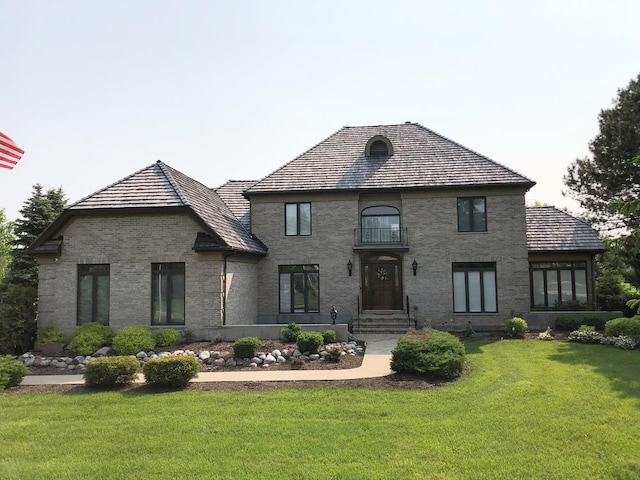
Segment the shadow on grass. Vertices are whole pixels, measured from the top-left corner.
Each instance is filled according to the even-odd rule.
[[[550,360],[572,365],[587,365],[594,368],[596,372],[607,378],[610,382],[612,389],[616,391],[622,396],[637,399],[640,408],[640,377],[638,373],[640,369],[640,352],[623,350],[599,345],[590,345],[571,343],[564,343],[559,345],[558,352],[549,356]]]

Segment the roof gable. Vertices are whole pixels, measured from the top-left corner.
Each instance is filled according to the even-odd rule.
[[[218,249],[232,249],[249,253],[266,254],[266,247],[246,229],[220,197],[211,189],[160,161],[154,164],[139,171],[94,193],[67,207],[63,213],[54,223],[34,244],[35,251],[42,244],[64,224],[69,216],[86,212],[122,211],[131,209],[164,208],[183,208],[195,216],[207,230],[221,240],[222,246],[215,240]]]
[[[473,186],[519,186],[527,189],[536,184],[529,179],[494,161],[415,123],[406,124],[356,127],[344,127],[282,167],[256,183],[246,191],[246,195],[287,192],[371,189],[434,188]],[[387,138],[393,147],[392,155],[366,157],[365,149],[370,139],[377,136]]]
[[[575,252],[581,251],[586,252],[603,252],[605,248],[596,231],[586,222],[554,207],[526,207],[527,246],[530,252],[570,251]]]

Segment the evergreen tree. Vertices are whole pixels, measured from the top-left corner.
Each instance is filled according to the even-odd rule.
[[[36,331],[38,269],[35,257],[29,253],[28,248],[62,211],[66,203],[62,188],[48,190],[45,194],[41,185],[36,183],[33,188],[32,196],[25,202],[20,212],[24,218],[16,220],[14,228],[15,238],[12,243],[11,261],[3,283],[0,287],[0,354],[4,353],[15,354],[24,352],[33,347]]]
[[[635,203],[640,196],[640,166],[635,159],[640,156],[640,74],[637,79],[632,80],[625,89],[619,89],[612,108],[601,110],[599,117],[599,132],[589,145],[592,156],[588,158],[578,159],[570,165],[564,181],[569,189],[568,194],[579,201],[580,205],[587,210],[591,220],[597,225],[607,230],[625,229],[629,234],[640,228],[640,209],[629,209],[627,205]]]
[[[13,231],[14,226],[13,222],[7,221],[4,209],[0,209],[0,282],[2,282],[8,270],[8,267],[11,260],[11,252],[14,238]]]

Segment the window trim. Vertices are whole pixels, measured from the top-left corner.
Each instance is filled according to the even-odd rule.
[[[151,326],[161,326],[186,325],[186,266],[184,262],[153,262],[151,265]],[[166,302],[167,300],[166,322],[159,322],[155,320],[156,314],[155,303],[156,283],[156,274],[162,274],[167,275],[167,289]],[[182,275],[183,279],[183,297],[182,301],[183,305],[182,316],[182,320],[178,323],[171,321],[173,309],[171,305],[173,301],[172,294],[172,285],[171,278],[175,275]],[[164,266],[168,270],[164,272],[157,272],[155,267],[161,267]],[[181,266],[180,271],[171,270],[177,266]]]
[[[311,202],[286,202],[284,205],[284,230],[285,236],[312,236],[312,207]],[[300,208],[303,205],[309,205],[309,233],[301,233]],[[296,205],[296,233],[288,233],[288,224],[287,207],[290,205]]]
[[[576,271],[584,272],[585,286],[585,295],[586,299],[584,303],[590,302],[589,287],[589,279],[588,274],[587,261],[581,260],[573,260],[569,261],[535,261],[529,262],[530,300],[530,306],[532,310],[554,310],[560,307],[565,302],[562,298],[563,293],[561,271],[571,271],[571,300],[568,302],[581,302],[577,300],[576,289]],[[536,271],[543,272],[543,285],[544,305],[536,305],[534,295],[534,281],[533,276]],[[549,305],[548,272],[555,272],[555,276],[557,287],[557,296],[556,305]]]
[[[76,296],[76,325],[80,326],[84,323],[91,322],[96,322],[108,326],[110,321],[110,302],[111,298],[110,293],[110,264],[78,264],[76,272],[77,289]],[[85,322],[80,322],[81,296],[81,276],[89,276],[91,279],[91,319]],[[107,277],[108,281],[108,292],[106,316],[106,323],[100,321],[97,298],[98,284],[97,277]],[[95,267],[106,267],[106,272],[91,272],[90,270]],[[85,273],[80,272],[86,269]]]
[[[497,266],[496,262],[454,262],[452,265],[452,272],[453,314],[494,314],[499,313],[498,292],[498,285]],[[480,297],[481,307],[480,311],[470,311],[469,284],[469,272],[480,272]],[[464,273],[465,289],[464,293],[465,297],[465,311],[456,311],[455,273]],[[495,293],[495,310],[486,310],[485,287],[485,277],[482,272],[492,272],[494,280],[493,286]]]
[[[488,232],[487,205],[487,200],[486,196],[465,196],[463,197],[457,197],[456,205],[457,215],[457,227],[459,233],[471,233]],[[481,199],[483,201],[484,211],[484,229],[476,229],[474,225],[473,204],[473,200]],[[462,230],[461,228],[460,201],[464,201],[468,202],[469,230]]]
[[[288,264],[278,266],[278,310],[279,314],[320,313],[320,271],[319,264]],[[304,311],[296,311],[294,297],[295,291],[293,287],[293,275],[300,273],[304,274]],[[317,309],[309,309],[309,289],[308,274],[317,274],[317,300],[318,304]],[[290,297],[288,303],[289,307],[288,311],[282,309],[282,288],[281,279],[283,274],[289,274]],[[297,271],[295,269],[302,269]]]

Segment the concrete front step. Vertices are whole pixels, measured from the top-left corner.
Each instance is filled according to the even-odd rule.
[[[353,329],[355,334],[402,334],[407,332],[410,328],[414,328],[414,323],[413,319],[409,320],[406,315],[402,316],[396,315],[371,315],[354,320]]]

